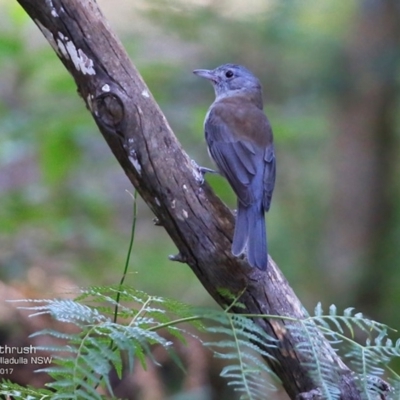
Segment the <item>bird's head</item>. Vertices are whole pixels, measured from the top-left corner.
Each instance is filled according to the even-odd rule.
[[[242,92],[247,93],[252,93],[257,95],[261,95],[261,84],[258,78],[253,75],[248,69],[240,65],[232,64],[225,64],[218,67],[213,70],[199,69],[194,70],[193,73],[199,76],[210,80],[214,88],[216,97],[217,99],[237,94]]]

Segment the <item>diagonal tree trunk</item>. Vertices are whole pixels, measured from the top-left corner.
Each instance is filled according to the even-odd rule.
[[[226,306],[226,301],[219,292],[220,287],[227,289],[234,294],[242,293],[240,300],[246,308],[235,311],[256,314],[270,314],[302,318],[306,316],[302,306],[272,259],[266,274],[251,268],[246,262],[233,257],[230,250],[234,223],[234,217],[230,211],[214,194],[208,185],[200,183],[201,177],[181,147],[148,89],[98,8],[94,0],[54,0],[50,1],[18,0],[45,36],[76,83],[80,94],[109,146],[128,177],[180,250],[174,260],[187,263],[210,294],[222,306]],[[311,399],[319,385],[310,377],[308,364],[309,360],[295,348],[300,338],[292,336],[286,327],[284,321],[257,319],[257,323],[268,333],[281,341],[279,348],[272,351],[273,355],[279,362],[272,365],[291,399]],[[341,400],[354,400],[361,399],[352,374],[333,350],[327,341],[322,340],[319,357],[330,361],[333,370],[338,372],[337,384],[341,391]]]

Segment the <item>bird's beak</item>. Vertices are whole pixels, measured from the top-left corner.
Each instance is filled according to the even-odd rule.
[[[197,69],[193,71],[194,74],[207,79],[215,83],[217,82],[217,78],[214,72],[215,71],[203,69]]]

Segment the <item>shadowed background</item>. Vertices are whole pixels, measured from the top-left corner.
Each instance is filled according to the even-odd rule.
[[[333,302],[340,308],[353,306],[367,315],[400,330],[398,307],[400,300],[400,246],[399,113],[400,6],[389,0],[259,1],[139,1],[131,2],[98,0],[99,5],[121,39],[185,149],[198,164],[213,167],[207,155],[202,126],[205,114],[214,97],[212,87],[192,74],[194,68],[212,68],[227,62],[243,64],[255,73],[263,82],[265,110],[273,127],[277,159],[277,181],[271,208],[267,218],[270,253],[284,273],[304,305],[311,310],[319,300],[327,306]],[[126,255],[132,219],[132,187],[106,145],[77,94],[73,81],[39,31],[16,2],[0,1],[0,285],[0,335],[5,343],[25,326],[4,301],[11,297],[53,297],[73,286],[116,284],[121,276]],[[151,211],[139,200],[138,223],[128,283],[151,294],[174,297],[194,305],[214,305],[187,266],[169,262],[168,255],[175,252],[174,245],[162,229],[153,225]],[[228,184],[219,176],[206,176],[215,190],[233,209],[235,198]]]

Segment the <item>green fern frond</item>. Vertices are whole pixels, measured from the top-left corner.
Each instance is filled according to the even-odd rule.
[[[352,341],[346,342],[347,350],[344,356],[349,362],[353,369],[358,375],[358,382],[361,389],[368,399],[372,399],[376,397],[377,388],[371,382],[384,375],[385,371],[392,360],[400,357],[400,342],[393,343],[386,335],[386,331],[381,331],[377,338],[372,339],[367,339],[365,345]],[[396,387],[400,381],[399,374],[393,373],[394,378],[393,386]]]
[[[266,392],[276,390],[276,387],[265,378],[270,375],[279,383],[279,379],[260,356],[264,356],[274,360],[273,356],[266,350],[272,348],[277,348],[277,340],[269,336],[257,325],[250,319],[236,314],[215,312],[217,313],[209,313],[204,315],[205,319],[213,324],[206,327],[206,331],[218,336],[222,335],[226,338],[214,341],[203,343],[214,351],[214,356],[229,361],[229,365],[223,368],[221,375],[229,380],[228,385],[234,387],[234,390],[242,393],[242,398],[254,400],[259,399],[265,399]]]
[[[329,314],[325,314],[320,303],[319,302],[315,309],[314,316],[309,318],[316,323],[316,324],[329,330],[331,329],[329,324],[332,324],[339,333],[343,334],[345,333],[343,327],[347,327],[350,333],[351,338],[355,338],[355,332],[354,328],[357,327],[369,337],[372,335],[378,335],[382,332],[385,332],[389,330],[395,331],[386,325],[365,317],[362,313],[354,313],[354,308],[351,307],[344,310],[343,315],[337,313],[337,309],[335,305],[331,305],[329,308]]]
[[[375,399],[380,389],[373,383],[378,381],[393,358],[400,357],[400,339],[395,344],[388,336],[388,331],[395,331],[386,325],[365,317],[360,313],[355,313],[353,308],[346,308],[342,315],[338,313],[337,309],[333,304],[329,309],[329,314],[324,314],[320,302],[315,309],[315,315],[300,321],[306,336],[298,347],[299,351],[311,360],[308,365],[311,369],[313,377],[320,383],[322,389],[327,383],[325,396],[329,393],[336,399],[337,381],[336,373],[332,368],[332,364],[325,365],[326,356],[321,357],[318,351],[318,343],[322,335],[329,340],[334,347],[338,345],[345,350],[343,358],[349,362],[355,374],[356,381],[363,396],[367,399]],[[355,339],[355,328],[366,335],[365,344],[358,343]],[[293,324],[290,328],[292,334],[296,335],[297,325]],[[347,328],[350,337],[346,336],[344,328]],[[302,332],[297,332],[297,336],[300,341]]]
[[[398,393],[400,377],[387,366],[395,358],[400,357],[400,340],[393,342],[388,335],[390,329],[385,325],[369,319],[349,308],[339,313],[335,306],[329,307],[329,311],[326,315],[319,303],[315,310],[315,315],[300,319],[269,315],[243,315],[230,313],[230,308],[239,306],[238,297],[229,298],[232,303],[224,312],[197,310],[179,302],[155,296],[122,285],[117,287],[91,287],[83,290],[75,300],[28,300],[23,308],[32,311],[33,315],[49,314],[58,321],[74,325],[77,332],[67,333],[46,329],[31,336],[43,335],[50,336],[65,342],[65,346],[57,345],[40,348],[53,354],[54,365],[41,370],[49,373],[55,380],[47,386],[53,390],[44,389],[27,396],[28,387],[19,398],[45,398],[51,392],[51,399],[103,399],[97,389],[100,385],[112,394],[109,373],[114,368],[121,377],[123,367],[121,352],[125,354],[130,370],[137,360],[145,369],[147,359],[154,361],[151,350],[153,345],[161,345],[183,370],[183,365],[173,351],[173,343],[159,333],[164,329],[184,343],[187,332],[179,326],[183,323],[193,324],[197,329],[208,332],[215,338],[204,344],[214,351],[215,356],[226,360],[228,364],[220,374],[228,380],[228,384],[244,398],[253,400],[265,398],[265,393],[276,388],[266,377],[270,376],[279,380],[262,358],[277,362],[271,354],[278,349],[279,341],[269,336],[251,318],[276,318],[287,321],[285,326],[298,344],[296,350],[307,367],[323,398],[329,400],[337,400],[340,396],[338,387],[339,373],[333,366],[332,359],[335,355],[336,347],[344,350],[344,357],[352,367],[361,392],[366,399],[375,399],[378,392],[385,391],[377,384],[385,369],[392,373],[393,386],[392,393]],[[7,382],[0,385],[0,394],[7,389],[18,391],[17,385],[12,389]],[[355,341],[356,332],[364,333],[365,343],[361,344]],[[322,344],[326,338],[334,346],[330,351]],[[330,354],[321,354],[321,349],[325,349]]]
[[[51,299],[53,300],[45,299],[29,299],[25,300],[15,300],[12,302],[36,303],[40,303],[43,305],[20,307],[18,308],[32,311],[36,311],[29,316],[33,317],[41,315],[49,314],[59,321],[64,322],[73,323],[79,326],[79,322],[90,323],[97,323],[105,320],[105,317],[96,309],[69,299]]]
[[[296,348],[303,359],[303,364],[308,368],[310,376],[318,387],[324,399],[329,400],[338,400],[340,397],[340,392],[338,386],[338,380],[339,374],[332,366],[331,355],[327,354],[321,354],[321,349],[326,347],[323,345],[324,337],[319,329],[311,319],[306,319],[291,323],[286,326],[289,330],[291,334],[296,340],[297,343]]]
[[[169,352],[172,342],[159,335],[158,331],[171,321],[173,316],[170,310],[181,312],[178,319],[189,314],[188,307],[181,306],[178,302],[147,295],[143,292],[123,287],[120,298],[125,300],[124,304],[119,304],[119,311],[123,316],[125,324],[113,322],[115,299],[115,288],[93,287],[83,291],[78,298],[80,302],[72,300],[44,300],[26,301],[32,305],[22,307],[33,312],[32,316],[49,314],[58,321],[76,325],[77,333],[64,333],[48,329],[35,333],[34,336],[43,335],[49,336],[66,341],[66,346],[52,346],[43,350],[54,350],[58,355],[53,357],[54,365],[41,370],[50,374],[55,380],[47,385],[61,396],[65,392],[67,387],[69,392],[73,392],[76,398],[100,398],[96,388],[102,384],[111,394],[111,385],[109,381],[109,373],[113,367],[121,376],[122,370],[121,350],[127,354],[130,368],[135,358],[146,368],[146,357],[152,358],[151,346],[155,344],[163,346]],[[174,325],[165,327],[178,338],[183,338],[183,331]],[[82,300],[92,305],[81,304]],[[104,310],[102,314],[98,309]]]
[[[54,398],[54,392],[47,389],[41,389],[35,388],[28,386],[25,387],[7,380],[3,380],[0,384],[0,395],[7,399],[6,395],[11,398],[11,397],[15,400],[49,400]]]

